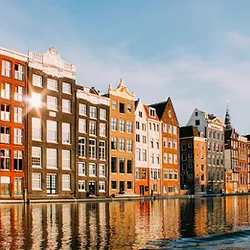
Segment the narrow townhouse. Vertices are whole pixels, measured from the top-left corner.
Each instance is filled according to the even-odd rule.
[[[169,97],[167,100],[159,103],[151,104],[150,106],[155,108],[158,116],[162,124],[161,128],[162,146],[162,156],[161,154],[162,160],[162,189],[161,191],[162,195],[176,195],[180,193],[180,164],[179,157],[180,153],[179,148],[179,124],[171,98]]]
[[[84,198],[91,195],[104,197],[108,195],[109,155],[109,110],[110,102],[109,98],[101,96],[99,91],[94,88],[90,88],[77,86],[76,97],[76,148],[76,182],[77,186],[76,188],[77,198]]]
[[[190,194],[205,194],[207,187],[207,176],[206,169],[207,171],[206,158],[206,144],[207,140],[202,133],[199,132],[198,129],[193,126],[185,126],[180,128],[180,156],[181,178],[181,191],[184,195],[186,190]]]
[[[136,185],[135,190],[136,194],[145,195],[150,195],[149,188],[149,178],[150,174],[148,160],[149,159],[148,154],[148,144],[149,142],[148,137],[148,133],[147,114],[141,99],[138,99],[135,103],[135,124],[136,122],[135,129],[135,138],[136,136],[135,149],[136,154],[135,163],[135,179]]]
[[[63,61],[54,47],[41,54],[36,52],[29,51],[27,98],[27,121],[26,125],[28,130],[27,137],[27,162],[28,166],[27,177],[28,181],[27,186],[29,199],[40,198],[71,198],[75,197],[75,119],[75,84],[76,70],[75,65]]]
[[[26,185],[25,174],[27,167],[25,159],[25,138],[27,135],[27,131],[25,125],[25,94],[27,75],[27,56],[17,52],[0,47],[0,66],[1,70],[0,79],[0,105],[1,109],[0,114],[0,199],[22,199],[24,194],[24,189]]]
[[[231,125],[231,121],[228,106],[227,108],[225,118],[225,153],[225,189],[226,193],[235,193],[248,192],[248,141],[247,137],[240,135]]]
[[[207,139],[207,178],[208,184],[207,189],[207,193],[225,193],[225,174],[224,151],[224,130],[225,126],[223,122],[217,117],[213,114],[206,113],[196,108],[193,112],[187,124],[187,126],[191,125],[195,126],[198,130],[204,134]]]
[[[111,161],[110,159],[109,186],[109,195],[124,194],[135,194],[135,152],[134,154],[135,146],[135,131],[134,127],[135,119],[135,107],[134,109],[135,94],[129,92],[126,85],[124,83],[122,78],[117,88],[113,88],[110,84],[108,92],[106,96],[110,98],[110,136],[111,146],[110,155]]]
[[[155,195],[159,195],[161,192],[161,185],[162,167],[161,150],[162,148],[161,143],[162,145],[161,136],[161,122],[160,122],[156,112],[156,108],[144,105],[145,110],[147,115],[147,128],[148,136],[147,134],[148,140],[148,152],[149,176],[149,187],[151,196]],[[136,154],[137,156],[137,151]]]

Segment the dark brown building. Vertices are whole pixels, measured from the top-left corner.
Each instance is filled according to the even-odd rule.
[[[29,51],[27,96],[27,126],[28,132],[26,137],[27,141],[28,173],[27,171],[28,185],[28,198],[71,198],[75,197],[75,110],[75,76],[76,70],[74,65],[63,61],[60,57],[55,48],[51,48],[42,54]]]
[[[0,198],[6,199],[11,198],[19,199],[23,198],[23,188],[25,184],[24,176],[24,172],[26,169],[24,148],[25,144],[24,137],[25,139],[26,133],[24,127],[25,120],[24,119],[25,109],[24,100],[26,80],[27,64],[27,56],[4,48],[0,48],[0,66],[1,70],[0,77],[0,105],[1,109],[0,114]]]
[[[181,177],[181,190],[188,190],[189,194],[197,194],[206,193],[207,189],[207,173],[206,150],[206,146],[207,140],[202,133],[201,133],[193,126],[186,126],[180,128],[180,155]]]
[[[109,110],[110,102],[109,98],[101,96],[99,92],[92,88],[83,87],[77,86],[76,97],[76,149],[77,153],[76,160],[76,180],[77,198],[83,198],[90,195],[103,196],[108,195],[108,180],[109,170],[108,166],[109,162]]]

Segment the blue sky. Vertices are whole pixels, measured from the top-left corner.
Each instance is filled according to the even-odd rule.
[[[86,1],[46,0],[40,1],[0,0],[0,46],[15,50],[25,54],[29,49],[39,52],[43,52],[51,46],[55,46],[63,59],[77,65],[77,83],[87,86],[94,86],[103,92],[107,91],[109,83],[116,87],[121,76],[130,90],[135,92],[137,98],[141,97],[144,103],[148,104],[164,100],[170,95],[175,106],[180,125],[185,125],[195,107],[214,114],[223,119],[228,99],[233,124],[241,134],[250,133],[250,117],[247,112],[250,102],[249,94],[250,88],[250,17],[249,13],[250,1],[210,0],[211,1],[163,0],[150,1],[146,0],[126,0]]]

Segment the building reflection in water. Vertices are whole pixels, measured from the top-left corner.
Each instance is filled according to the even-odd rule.
[[[193,199],[171,199],[151,201],[96,203],[75,203],[53,204],[34,204],[26,205],[20,204],[12,205],[4,204],[0,205],[0,249],[132,249],[146,248],[146,244],[160,240],[169,240],[187,237],[205,236],[240,230],[249,227],[250,219],[249,196],[212,198],[206,199],[201,198]]]

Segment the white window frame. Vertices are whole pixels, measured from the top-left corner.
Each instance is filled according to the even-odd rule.
[[[11,98],[11,85],[10,83],[2,82],[1,85],[1,98],[10,100]]]
[[[33,74],[32,77],[32,82],[33,86],[39,87],[42,88],[43,86],[43,77],[39,75]]]
[[[22,65],[17,63],[16,62],[14,66],[15,68],[14,67],[15,73],[15,79],[23,81],[24,79],[24,65]],[[17,65],[17,70],[16,68]]]
[[[71,175],[69,174],[62,174],[62,191],[70,191],[71,189]]]
[[[62,169],[66,170],[70,170],[71,168],[71,151],[69,150],[62,150]]]
[[[58,125],[57,121],[47,120],[47,142],[53,143],[57,143],[58,141]]]
[[[105,181],[99,181],[99,192],[106,192],[106,188]]]
[[[78,180],[78,191],[81,192],[85,192],[86,190],[86,181],[84,180]]]
[[[86,174],[86,162],[78,162],[78,175],[81,176],[85,176]]]
[[[2,76],[8,77],[12,77],[12,62],[7,60],[4,60],[3,58],[2,63]]]
[[[79,123],[79,128],[78,129],[79,133],[86,133],[87,131],[87,123],[86,119],[82,119],[80,117],[78,121]]]
[[[72,87],[70,83],[64,82],[62,84],[62,92],[65,94],[70,94],[71,96],[72,92]]]
[[[79,115],[84,116],[88,115],[87,114],[87,108],[86,104],[79,103]]]
[[[58,85],[59,87],[58,83],[58,80],[50,78],[48,78],[47,81],[47,89],[49,90],[58,91]]]
[[[47,109],[50,110],[54,111],[58,111],[58,98],[54,96],[49,96],[48,94],[47,99]]]
[[[35,141],[41,141],[42,139],[42,121],[41,119],[36,117],[32,117],[32,140]]]
[[[14,144],[17,145],[23,145],[23,129],[18,128],[14,128]]]
[[[16,85],[15,87],[14,96],[14,100],[19,102],[23,102],[24,88],[20,86]]]
[[[96,176],[96,164],[94,163],[89,163],[89,176]]]
[[[63,121],[62,126],[62,144],[71,144],[71,124],[69,123],[64,123]]]
[[[24,112],[23,108],[19,107],[16,107],[15,105],[14,110],[14,122],[17,123],[18,123],[22,124],[23,122],[23,113],[24,115],[23,111]]]
[[[100,120],[107,120],[107,113],[106,109],[104,109],[100,108]]]
[[[104,164],[99,164],[99,177],[106,177],[106,165]]]
[[[43,148],[39,147],[32,146],[32,154],[31,158],[32,168],[42,168],[42,149]],[[36,162],[40,164],[36,164],[34,165],[35,161]]]
[[[32,173],[32,190],[42,190],[42,174],[40,173]]]
[[[67,99],[62,99],[62,112],[67,113],[69,113],[70,115],[71,111],[71,100]]]
[[[58,169],[58,154],[57,149],[51,148],[47,148],[46,161],[47,162],[46,165],[48,169]]]

